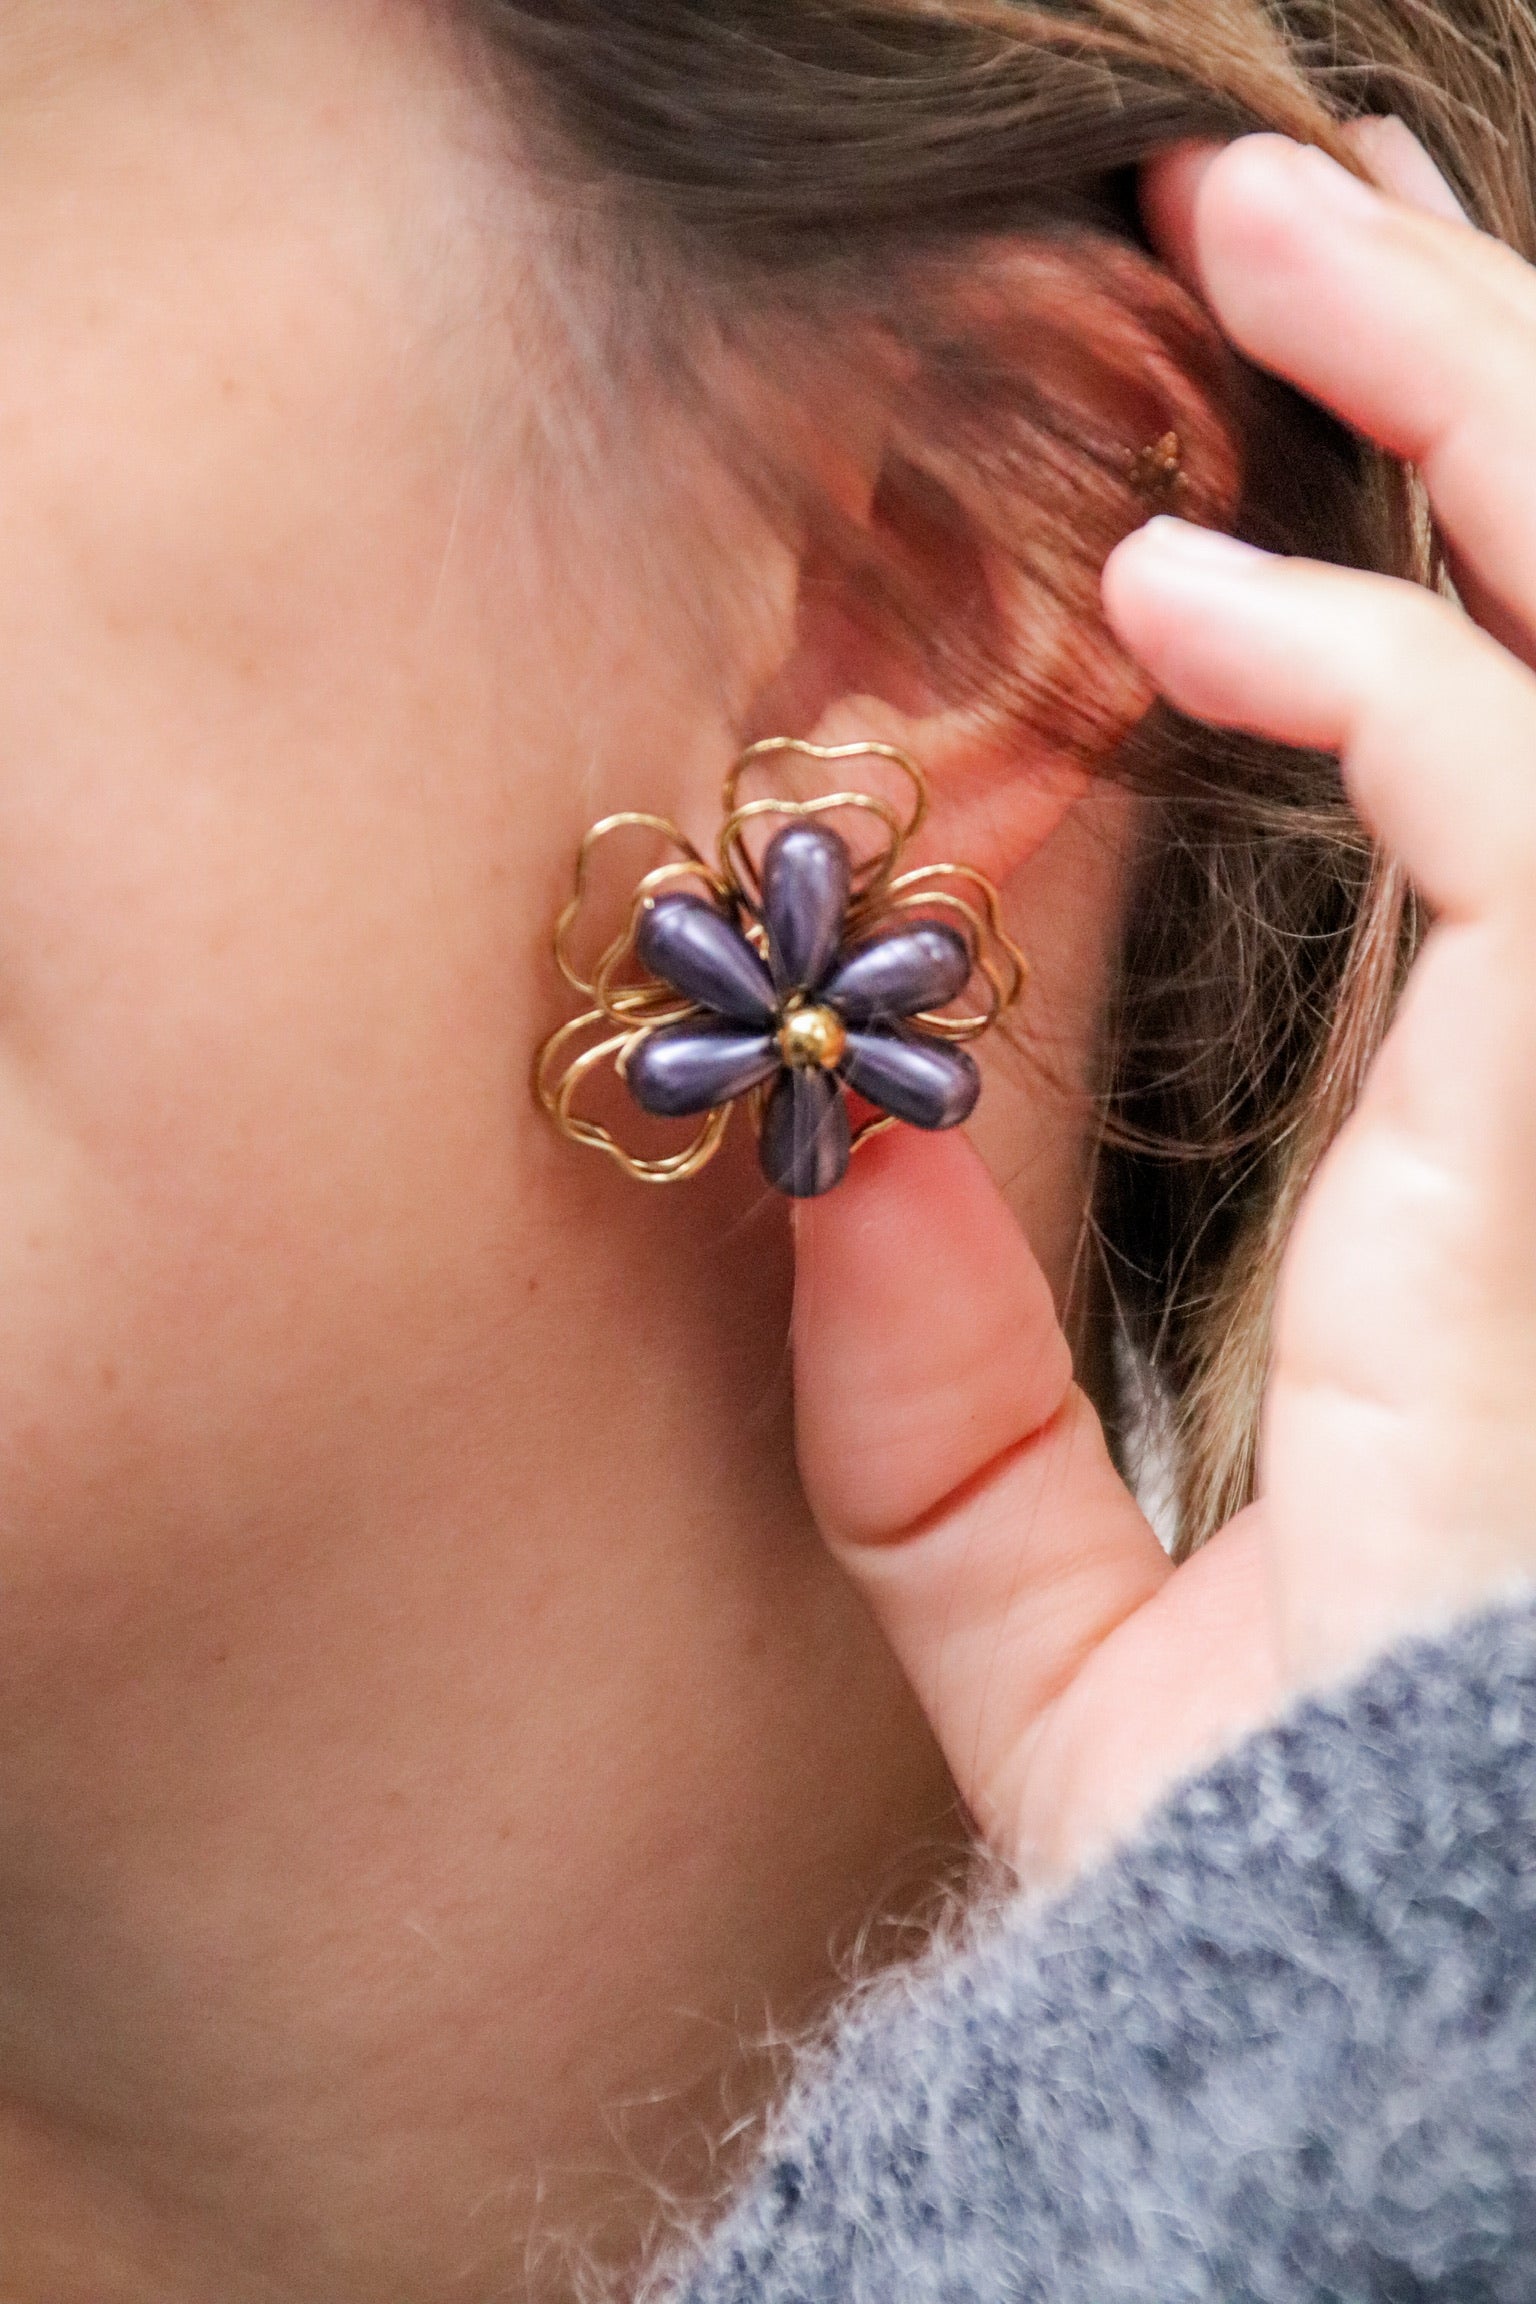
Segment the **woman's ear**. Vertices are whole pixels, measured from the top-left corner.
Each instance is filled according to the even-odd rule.
[[[1226,526],[1239,503],[1235,363],[1190,294],[1137,248],[1085,236],[996,247],[964,275],[914,280],[896,354],[878,339],[827,394],[822,470],[837,470],[839,486],[807,494],[792,644],[751,711],[750,736],[795,735],[826,743],[886,741],[914,755],[928,776],[935,801],[922,852],[962,858],[1003,883],[1037,850],[1152,703],[1152,689],[1112,636],[1099,599],[1102,564],[1127,533],[1160,510]]]
[[[865,692],[841,695],[808,730],[812,742],[831,746],[873,742],[896,746],[922,768],[933,800],[927,821],[912,843],[909,862],[963,861],[1002,887],[1044,845],[1092,783],[1092,771],[1084,761],[1035,738],[1027,728],[1002,729],[988,725],[976,712],[963,707],[904,712],[879,695]]]

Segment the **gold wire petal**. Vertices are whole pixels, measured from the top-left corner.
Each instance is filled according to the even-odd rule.
[[[999,892],[993,883],[977,868],[966,864],[937,863],[917,867],[899,877],[888,893],[892,899],[905,899],[915,894],[927,882],[962,882],[973,888],[980,899],[988,933],[1007,962],[1016,989],[1011,993],[1009,1004],[1020,995],[1028,980],[1030,964],[1003,925]]]
[[[572,1019],[560,1027],[542,1043],[537,1053],[534,1072],[534,1087],[537,1100],[549,1119],[559,1121],[559,1094],[564,1076],[560,1069],[561,1059],[585,1036],[609,1022],[601,1011],[590,1011]]]
[[[697,882],[700,876],[698,865],[688,862],[657,867],[640,880],[632,898],[626,928],[600,961],[591,990],[603,1011],[616,1023],[645,1020],[653,1025],[682,1020],[695,1012],[696,1004],[670,986],[646,974],[639,982],[617,983],[613,981],[627,962],[636,959],[639,930],[647,907],[670,888]],[[711,873],[707,878],[711,894],[725,910],[735,913],[734,891]]]
[[[984,1010],[971,1017],[927,1013],[914,1020],[943,1037],[965,1039],[977,1037],[1019,1003],[1030,975],[1029,963],[1002,923],[1000,896],[994,884],[973,866],[936,863],[916,868],[894,880],[886,894],[887,912],[926,912],[938,907],[962,916],[973,932],[977,969],[992,990]],[[959,894],[956,882],[973,892],[969,897]]]
[[[750,746],[737,760],[727,775],[723,789],[723,812],[728,819],[738,811],[740,784],[752,768],[767,759],[779,757],[798,757],[820,763],[837,763],[862,758],[883,760],[897,768],[911,786],[912,799],[905,821],[896,818],[899,845],[905,845],[924,823],[931,802],[928,781],[919,764],[896,746],[877,742],[859,742],[829,747],[794,738],[771,738]]]
[[[853,1132],[851,1143],[851,1153],[856,1154],[868,1144],[897,1127],[900,1123],[893,1115],[880,1113],[865,1122]]]
[[[896,897],[881,910],[880,926],[885,927],[901,913],[911,913],[930,920],[937,911],[954,915],[962,923],[973,961],[967,991],[979,978],[986,991],[979,1006],[969,1011],[935,1010],[917,1012],[909,1021],[933,1037],[961,1043],[981,1037],[996,1024],[1017,996],[1011,974],[1006,981],[989,949],[992,940],[988,922],[975,906],[950,890],[938,889]]]
[[[887,885],[905,846],[925,821],[930,803],[928,782],[920,766],[898,747],[874,741],[826,747],[801,739],[772,738],[751,746],[734,764],[726,777],[722,797],[725,820],[718,844],[719,867],[750,907],[762,902],[757,873],[741,836],[750,824],[770,819],[793,823],[853,812],[873,818],[883,826],[884,840],[877,854],[855,865],[854,901],[864,901]],[[741,785],[751,770],[765,762],[796,759],[834,766],[857,760],[878,760],[895,767],[911,789],[905,811],[878,793],[841,789],[805,800],[773,795],[745,803],[740,800]]]
[[[569,938],[586,900],[592,860],[599,845],[617,833],[632,830],[650,831],[676,849],[682,861],[657,868],[646,880],[656,879],[657,873],[678,878],[700,878],[722,899],[732,894],[708,862],[670,819],[642,811],[621,811],[601,820],[586,832],[578,852],[573,894],[557,921],[554,943],[555,958],[567,982],[584,997],[597,998],[597,981],[607,966],[615,961],[634,929],[633,910],[624,934],[606,949],[590,980],[583,974],[569,951]]]
[[[561,1069],[562,1061],[583,1035],[605,1027],[612,1019],[601,1009],[595,1009],[563,1026],[544,1043],[537,1058],[535,1084],[539,1103],[569,1141],[604,1151],[635,1180],[656,1185],[682,1181],[700,1173],[718,1153],[729,1128],[732,1107],[728,1104],[709,1113],[695,1139],[676,1153],[652,1160],[630,1153],[608,1128],[575,1112],[574,1100],[585,1082],[606,1064],[620,1077],[635,1048],[657,1027],[653,1024],[609,1036],[569,1058]]]
[[[904,842],[901,821],[892,805],[874,796],[853,792],[837,792],[801,802],[770,798],[742,805],[727,818],[719,838],[720,869],[744,902],[755,909],[762,901],[759,879],[741,836],[751,823],[768,820],[784,822],[809,821],[836,814],[858,813],[876,818],[883,825],[886,837],[882,850],[855,868],[855,897],[861,903],[887,887]]]

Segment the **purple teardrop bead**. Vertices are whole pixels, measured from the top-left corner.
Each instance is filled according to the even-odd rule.
[[[840,1071],[846,1083],[873,1104],[897,1118],[924,1130],[944,1130],[963,1123],[974,1109],[981,1091],[981,1076],[973,1058],[962,1048],[908,1034],[851,1031]]]
[[[893,1020],[944,1007],[964,990],[975,968],[972,953],[965,939],[953,929],[940,924],[928,923],[891,932],[853,950],[838,962],[817,995],[854,1026]]]
[[[732,1101],[773,1076],[781,1061],[775,1040],[771,1036],[750,1034],[730,1025],[682,1024],[659,1029],[642,1042],[630,1056],[625,1075],[628,1087],[641,1108],[659,1118],[691,1117]]]
[[[783,1073],[767,1104],[760,1141],[760,1163],[767,1182],[780,1192],[797,1199],[815,1198],[834,1188],[846,1174],[851,1152],[851,1128],[845,1099],[835,1074],[820,1071],[795,1069]]]
[[[770,973],[738,929],[709,903],[691,894],[660,896],[645,907],[637,932],[636,950],[644,966],[689,999],[734,1022],[764,1027],[773,1021],[777,1004]]]
[[[850,895],[851,866],[848,848],[839,836],[823,826],[803,822],[790,824],[771,841],[762,866],[763,916],[768,931],[773,979],[780,993],[815,990],[837,955]]]

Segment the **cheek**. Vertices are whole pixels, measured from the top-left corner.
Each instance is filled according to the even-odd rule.
[[[352,805],[335,790],[300,809],[259,790],[218,806],[165,782],[74,786],[68,806],[24,838],[10,808],[0,819],[0,1517],[13,1529],[39,1513],[68,1515],[105,1481],[119,1521],[195,1481],[236,1497],[250,1478],[252,1457],[322,1458],[361,1403],[394,1392],[407,1365],[424,1379],[451,1326],[521,1251],[509,1222],[522,1090],[515,1053],[524,1031],[510,987],[529,982],[529,960],[506,933],[495,875],[409,811]]]
[[[479,605],[449,541],[467,452],[441,413],[381,397],[382,346],[335,339],[311,303],[292,304],[290,335],[304,356],[261,368],[251,347],[208,365],[118,331],[87,341],[52,332],[62,383],[51,389],[36,349],[0,365],[10,485],[0,564],[7,676],[0,688],[0,1525],[19,1542],[46,1529],[73,1544],[121,1541],[128,1523],[261,1510],[260,1480],[325,1459],[340,1426],[448,1347],[442,1333],[520,1250],[507,1229],[533,1019],[518,1006],[537,982],[515,828],[530,806],[507,762],[538,755],[539,681],[529,680],[517,742]]]
[[[220,100],[200,133],[181,96],[161,120],[123,104],[30,182],[18,142],[0,137],[0,442],[0,1077],[0,1588],[30,1542],[40,1563],[144,1538],[147,1558],[175,1526],[209,1535],[355,1507],[364,1456],[410,1483],[411,1436],[428,1414],[458,1442],[445,1400],[539,1381],[527,1280],[549,1263],[551,1141],[528,1092],[532,1051],[558,1011],[547,942],[583,826],[612,806],[676,806],[697,764],[677,754],[687,682],[660,608],[613,574],[633,561],[600,534],[591,582],[550,578],[549,527],[530,506],[522,428],[537,429],[552,355],[517,278],[515,225],[473,185],[465,219],[458,156],[411,154],[420,89],[370,145],[323,137],[289,159],[273,140],[309,115],[288,93],[247,156]]]

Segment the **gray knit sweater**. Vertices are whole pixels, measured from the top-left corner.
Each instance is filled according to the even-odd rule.
[[[689,2304],[954,2304],[1034,2299],[1049,2304],[1489,2304],[1536,2300],[1536,1607],[1472,1621],[1442,1642],[1405,1648],[1341,1695],[1307,1705],[1178,1793],[1134,1846],[1052,1906],[1016,1907],[972,1942],[853,2008],[824,2064],[808,2074],[781,2115],[756,2178],[676,2288]]]

